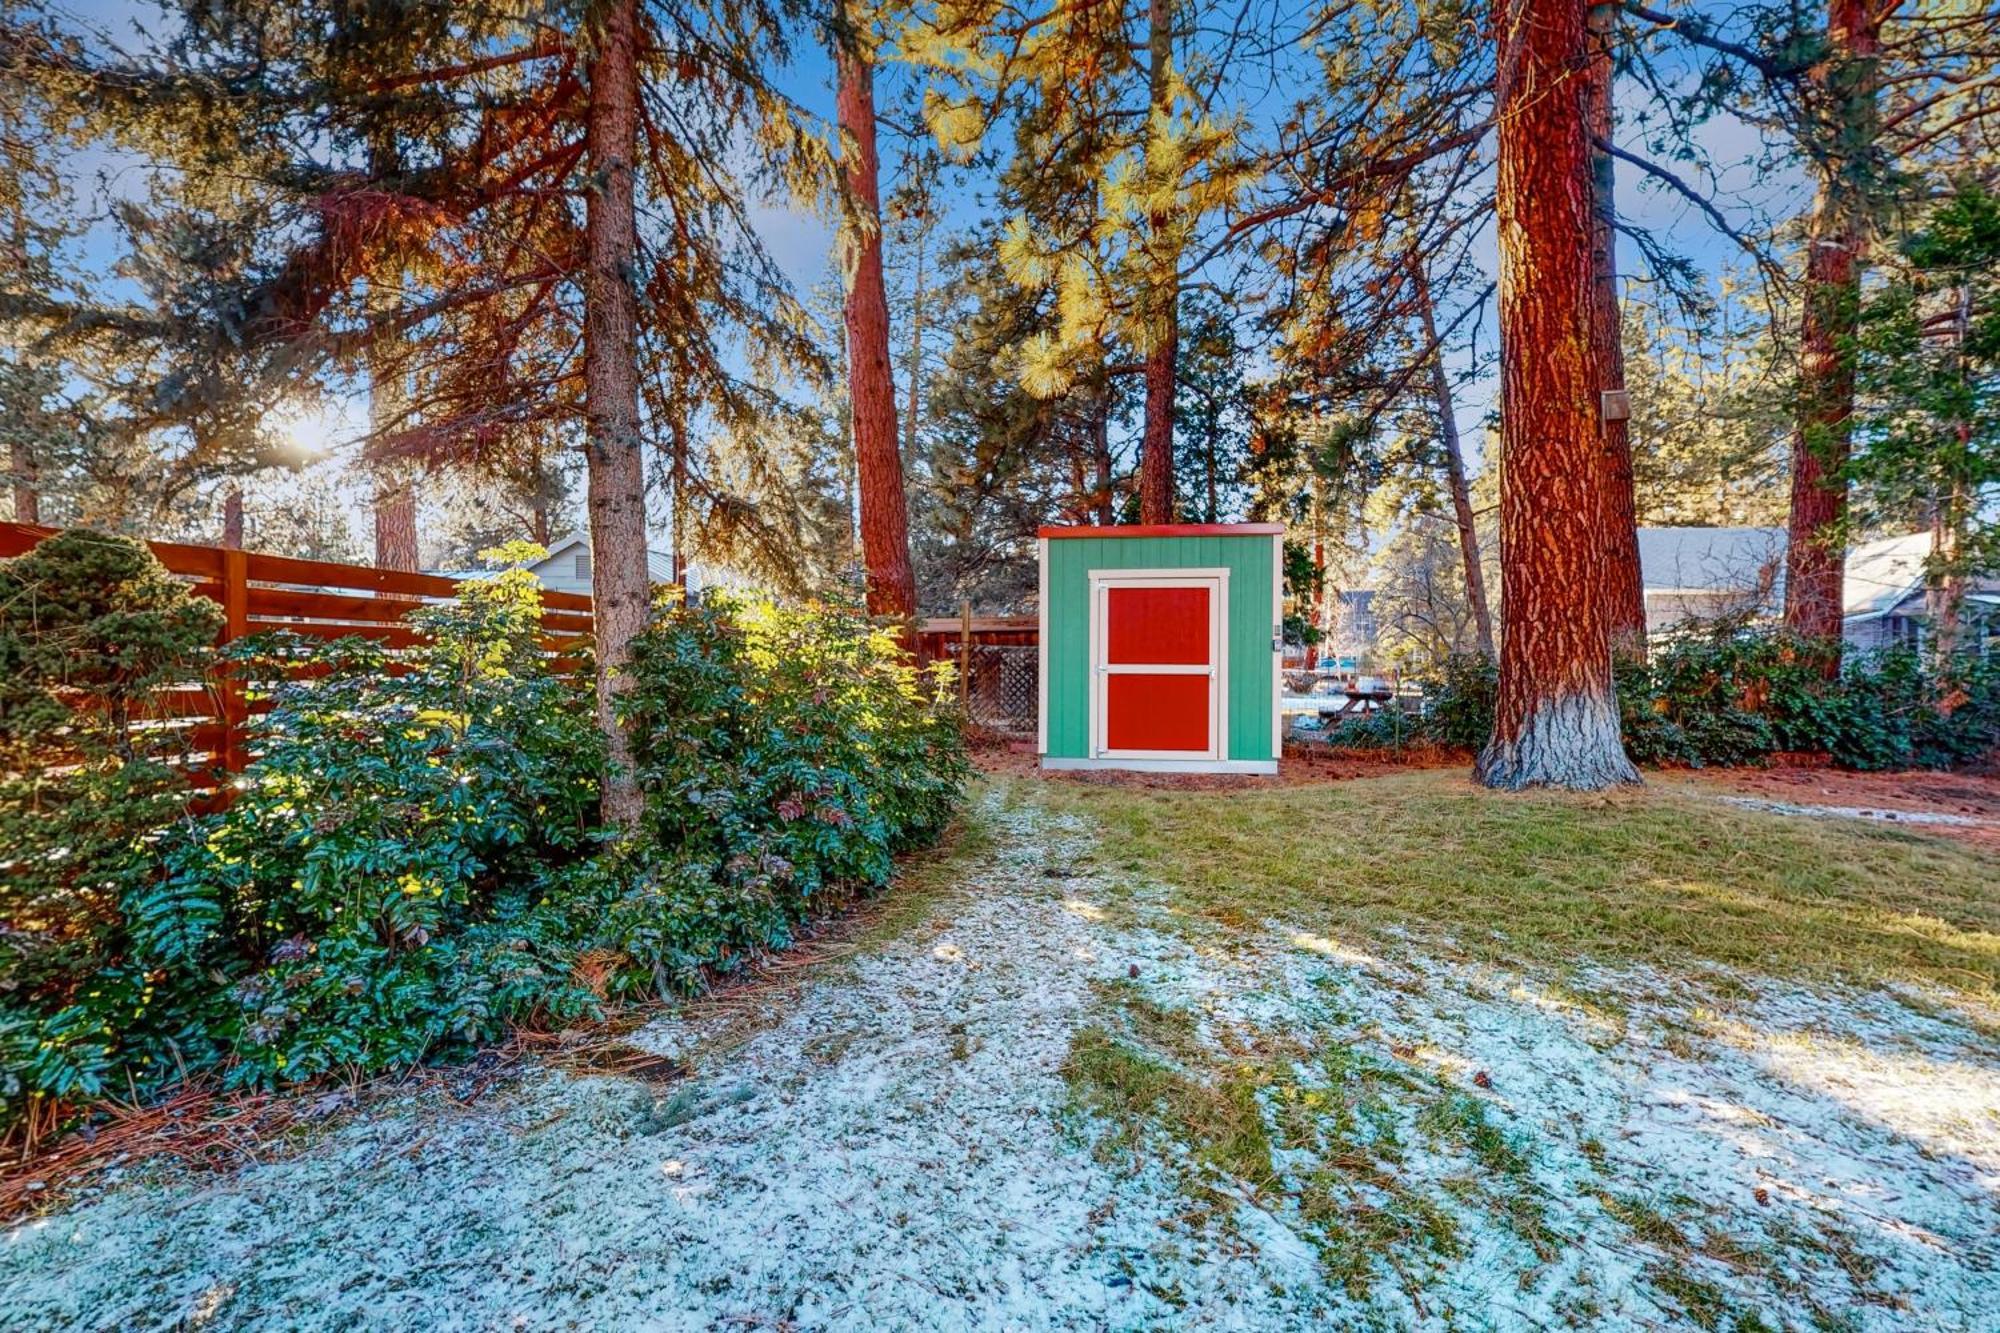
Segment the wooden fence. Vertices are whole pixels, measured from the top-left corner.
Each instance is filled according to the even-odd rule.
[[[221,603],[225,618],[218,645],[259,632],[282,630],[330,640],[358,634],[397,649],[414,645],[423,637],[404,618],[420,605],[450,601],[458,584],[451,578],[206,546],[152,541],[152,551],[171,573],[191,583],[193,592]],[[186,731],[186,764],[193,773],[218,767],[225,772],[240,772],[246,761],[245,738],[247,718],[261,706],[246,700],[243,684],[224,671],[211,683],[157,690],[148,719]],[[545,644],[557,653],[586,639],[592,633],[591,600],[575,593],[543,592]],[[20,556],[58,529],[0,522],[0,557]]]
[[[950,659],[957,667],[960,703],[969,722],[987,732],[1012,738],[1034,735],[1038,702],[1038,616],[974,616],[967,606],[958,617],[931,618],[921,621],[916,638],[917,657],[924,663]]]

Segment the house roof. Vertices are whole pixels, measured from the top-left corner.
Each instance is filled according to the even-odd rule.
[[[1928,532],[1917,532],[1861,544],[1848,550],[1844,583],[1843,614],[1846,618],[1883,616],[1923,589],[1925,562],[1930,552],[1931,538]]]
[[[586,534],[576,531],[552,542],[543,558],[526,567],[539,572],[586,543]],[[648,550],[649,577],[655,582],[669,582],[675,578],[671,553],[659,550]],[[433,569],[425,572],[459,581],[491,575],[494,571],[484,567],[469,569]]]
[[[538,570],[586,543],[587,533],[573,532],[552,542],[548,548],[548,555],[529,567]],[[647,554],[650,579],[656,582],[670,581],[675,577],[671,552],[649,549]]]
[[[1649,591],[1749,592],[1759,588],[1765,566],[1772,568],[1771,598],[1781,602],[1786,533],[1784,528],[1663,528],[1640,528],[1637,533],[1644,586]],[[1850,548],[1846,554],[1843,589],[1843,618],[1865,619],[1887,615],[1924,590],[1924,567],[1931,548],[1931,534],[1921,531],[1869,541]],[[1976,600],[1994,593],[1991,580],[1976,580],[1967,595]]]
[[[1636,531],[1643,586],[1650,591],[1711,592],[1752,592],[1765,582],[1767,570],[1781,574],[1786,531],[1775,527],[1642,527]]]

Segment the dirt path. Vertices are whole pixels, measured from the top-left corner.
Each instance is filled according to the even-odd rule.
[[[661,1021],[634,1040],[690,1062],[694,1075],[669,1087],[543,1071],[466,1110],[423,1096],[370,1110],[286,1158],[228,1175],[129,1186],[0,1238],[0,1310],[8,1327],[937,1328],[1716,1327],[1980,1328],[2000,1298],[2000,1058],[1944,997],[1834,995],[1758,985],[1754,994],[1645,973],[1579,973],[1556,983],[1416,956],[1376,957],[1269,922],[1228,928],[1176,918],[1082,826],[1036,807],[1030,785],[1001,781],[979,797],[990,850],[967,860],[962,885],[910,931],[806,984],[793,1007],[761,1029]]]

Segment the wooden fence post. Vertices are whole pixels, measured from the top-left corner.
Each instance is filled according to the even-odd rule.
[[[972,618],[969,599],[962,601],[959,663],[960,669],[958,682],[961,710],[967,706],[969,694],[969,681],[971,669]]]
[[[239,667],[231,666],[224,669],[221,679],[222,767],[226,773],[240,773],[245,765],[244,731],[247,720],[247,704]],[[222,602],[225,618],[222,642],[225,647],[248,633],[248,599],[247,554],[240,549],[223,549],[222,554]]]

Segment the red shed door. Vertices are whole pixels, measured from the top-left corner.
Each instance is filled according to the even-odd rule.
[[[1217,718],[1221,584],[1213,578],[1102,577],[1095,590],[1096,698],[1095,734],[1097,753],[1111,758],[1215,759],[1219,754]]]

